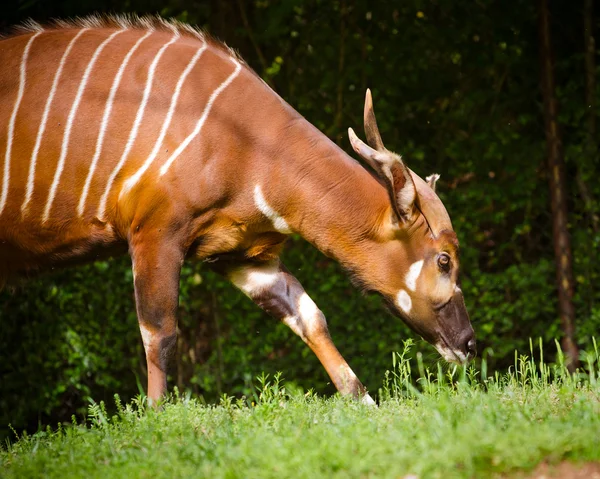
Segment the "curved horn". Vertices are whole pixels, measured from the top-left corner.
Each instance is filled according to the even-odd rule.
[[[349,138],[353,148],[378,174],[383,179],[386,184],[393,208],[399,220],[409,220],[412,216],[414,212],[414,205],[416,198],[416,190],[409,170],[403,162],[400,156],[385,149],[378,151],[369,146],[357,137],[352,128],[348,128],[348,132]]]
[[[434,190],[439,175],[434,174],[427,178],[427,182],[407,167],[399,156],[387,150],[383,143],[377,124],[373,106],[371,91],[367,89],[364,108],[364,126],[368,145],[358,138],[352,128],[348,128],[348,134],[353,148],[378,174],[386,182],[395,212],[399,219],[409,219],[414,210],[413,204],[423,214],[435,238],[444,230],[454,231],[446,209]]]
[[[383,151],[379,151],[368,145],[360,139],[358,137],[351,127],[348,130],[348,134],[352,147],[359,156],[366,161],[369,166],[383,179],[392,182],[393,180],[384,170],[384,166],[389,171],[394,161],[386,155]]]
[[[370,89],[367,89],[366,94],[364,108],[364,128],[368,144],[377,151],[384,151],[385,149],[378,127],[373,107],[372,97]]]

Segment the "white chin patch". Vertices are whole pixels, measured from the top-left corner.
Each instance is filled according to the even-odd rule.
[[[399,308],[407,314],[410,313],[412,306],[412,301],[410,296],[405,290],[401,289],[398,293],[396,298],[396,302]]]
[[[436,343],[435,347],[439,353],[446,361],[457,364],[466,364],[467,359],[466,355],[462,352],[457,350],[452,350],[442,343]]]

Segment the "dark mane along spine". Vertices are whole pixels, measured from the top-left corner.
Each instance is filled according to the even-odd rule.
[[[212,46],[223,50],[240,62],[244,63],[238,52],[199,28],[175,19],[167,19],[157,15],[149,15],[139,16],[132,14],[95,14],[82,17],[77,17],[69,19],[55,19],[45,24],[40,23],[32,19],[28,19],[20,25],[16,25],[8,35],[0,36],[0,40],[37,32],[48,30],[89,28],[94,29],[127,29],[150,30],[171,32],[184,37],[194,38],[206,42]]]

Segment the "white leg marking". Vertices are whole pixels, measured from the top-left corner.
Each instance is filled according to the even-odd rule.
[[[250,297],[254,294],[259,293],[263,290],[268,288],[274,284],[279,278],[279,267],[275,264],[270,264],[259,268],[255,267],[243,267],[230,273],[229,277],[233,284],[248,296]]]
[[[302,328],[300,319],[296,315],[292,316],[287,316],[282,319],[282,322],[287,325],[290,329],[304,341],[306,342],[306,339],[303,328]]]
[[[310,333],[314,328],[316,323],[319,319],[319,310],[317,306],[309,295],[305,291],[300,297],[298,302],[298,306],[300,317],[302,322],[305,326],[306,331]]]
[[[0,215],[5,206],[7,200],[10,176],[10,167],[12,147],[16,118],[24,93],[26,82],[26,67],[30,49],[35,38],[43,32],[37,32],[29,39],[24,49],[20,65],[19,87],[16,100],[13,109],[8,126],[7,138],[7,142],[3,175],[2,190],[0,197]]]
[[[357,380],[357,376],[356,375],[350,367],[346,364],[341,364],[340,368],[342,372],[342,377],[346,379],[347,381],[352,380],[352,381]]]
[[[416,291],[416,283],[421,272],[425,260],[421,260],[416,262],[411,265],[407,274],[405,278],[405,283],[408,289],[412,291]]]
[[[145,351],[148,352],[151,345],[153,341],[154,333],[150,330],[140,323],[139,325]]]
[[[105,39],[96,50],[93,55],[85,70],[67,120],[61,148],[61,152],[52,184],[49,193],[42,220],[44,223],[48,220],[51,208],[53,203],[63,170],[68,150],[72,126],[84,91],[88,81],[91,72],[100,54],[107,44],[115,37],[126,30],[118,30]]]
[[[300,320],[304,326],[304,330],[308,333],[312,333],[315,329],[316,325],[321,321],[321,317],[319,314],[319,309],[315,303],[310,296],[306,293],[302,293],[302,295],[298,301],[298,311],[300,314]]]
[[[148,75],[143,95],[142,100],[138,108],[132,129],[128,138],[126,146],[118,163],[112,172],[108,180],[98,208],[97,217],[102,220],[105,213],[107,200],[111,190],[113,182],[125,163],[136,139],[137,135],[151,91],[155,72],[157,65],[165,50],[180,37],[176,34],[165,44],[161,48],[153,60],[149,68]]]
[[[172,120],[173,114],[175,110],[180,93],[185,80],[206,48],[207,48],[206,42],[196,53],[189,63],[184,71],[181,75],[176,86],[174,94],[173,94],[167,115],[163,123],[160,134],[154,146],[152,151],[147,159],[140,169],[133,175],[124,182],[122,190],[120,194],[126,194],[136,184],[152,163],[156,157]]]
[[[355,386],[357,382],[360,382],[357,377],[353,370],[346,364],[348,363],[343,363],[340,367],[340,378],[342,382],[343,388],[346,392],[359,392],[354,390],[353,386]]]
[[[407,314],[409,313],[412,307],[412,302],[411,298],[407,292],[405,290],[401,289],[398,293],[397,295],[396,302],[399,307]]]
[[[293,316],[286,316],[282,321],[296,334],[301,337],[303,341],[307,342],[310,336],[315,330],[317,325],[322,319],[318,308],[310,296],[304,291],[297,302],[298,314]]]
[[[124,72],[132,56],[144,40],[154,32],[150,30],[138,40],[126,55],[113,81],[105,107],[94,154],[78,206],[78,214],[80,217],[84,214],[85,204],[91,183],[102,149],[104,139],[108,123],[112,110],[113,103]]]
[[[168,170],[171,165],[175,160],[189,144],[200,132],[205,122],[214,102],[221,92],[225,90],[237,76],[242,68],[240,63],[231,57],[230,59],[235,66],[233,73],[212,93],[196,126],[192,133],[183,141],[175,151],[163,165],[160,170],[160,175],[163,176]]]
[[[369,406],[376,406],[376,402],[374,401],[368,393],[366,393],[361,399],[361,403],[366,405]]]
[[[291,230],[285,219],[275,212],[275,211],[267,202],[262,192],[260,185],[256,185],[254,191],[254,200],[255,204],[261,213],[271,220],[276,230],[282,233],[287,234],[291,233]]]
[[[62,56],[57,70],[54,77],[49,96],[47,100],[38,131],[30,163],[26,191],[26,195],[23,203],[21,207],[21,211],[23,216],[27,213],[27,208],[33,194],[35,176],[35,172],[37,161],[42,139],[45,132],[46,125],[50,110],[57,88],[64,66],[73,46],[78,38],[89,29],[85,28],[77,33],[70,42]]]

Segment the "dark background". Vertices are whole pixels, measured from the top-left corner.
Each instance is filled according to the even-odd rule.
[[[38,21],[101,12],[158,13],[200,26],[232,47],[296,109],[349,152],[346,128],[362,129],[362,111],[365,88],[372,88],[380,129],[387,147],[402,154],[408,165],[422,176],[441,172],[438,190],[450,213],[462,246],[462,289],[478,336],[480,356],[488,358],[488,373],[512,366],[516,350],[529,355],[529,338],[542,338],[546,360],[555,359],[555,340],[563,337],[556,287],[551,204],[541,82],[539,24],[540,4],[526,0],[414,0],[394,1],[268,0],[206,1],[180,0],[115,2],[98,0],[56,1],[25,0],[0,6],[0,31],[9,32],[9,27],[30,17]],[[84,413],[89,398],[111,401],[115,392],[128,399],[145,387],[145,363],[135,315],[129,258],[120,259],[52,273],[0,293],[0,435],[7,433],[6,425],[31,429]],[[313,353],[283,325],[274,322],[233,288],[198,264],[186,264],[181,282],[179,350],[170,383],[212,402],[222,394],[250,394],[256,374],[283,371],[288,385],[330,394],[334,391]],[[568,213],[567,232],[571,238],[575,341],[582,351],[593,349],[592,338],[600,325],[600,276],[598,219],[600,190],[595,125],[599,92],[597,85],[596,49],[586,56],[584,18],[591,18],[591,35],[598,37],[599,15],[590,11],[591,0],[549,2],[551,40],[555,58],[554,71],[564,165]],[[283,258],[327,316],[334,341],[370,391],[378,391],[392,355],[412,333],[384,310],[378,298],[362,295],[352,287],[341,269],[299,238],[290,239]],[[431,365],[438,358],[434,350],[418,339],[417,347]]]

